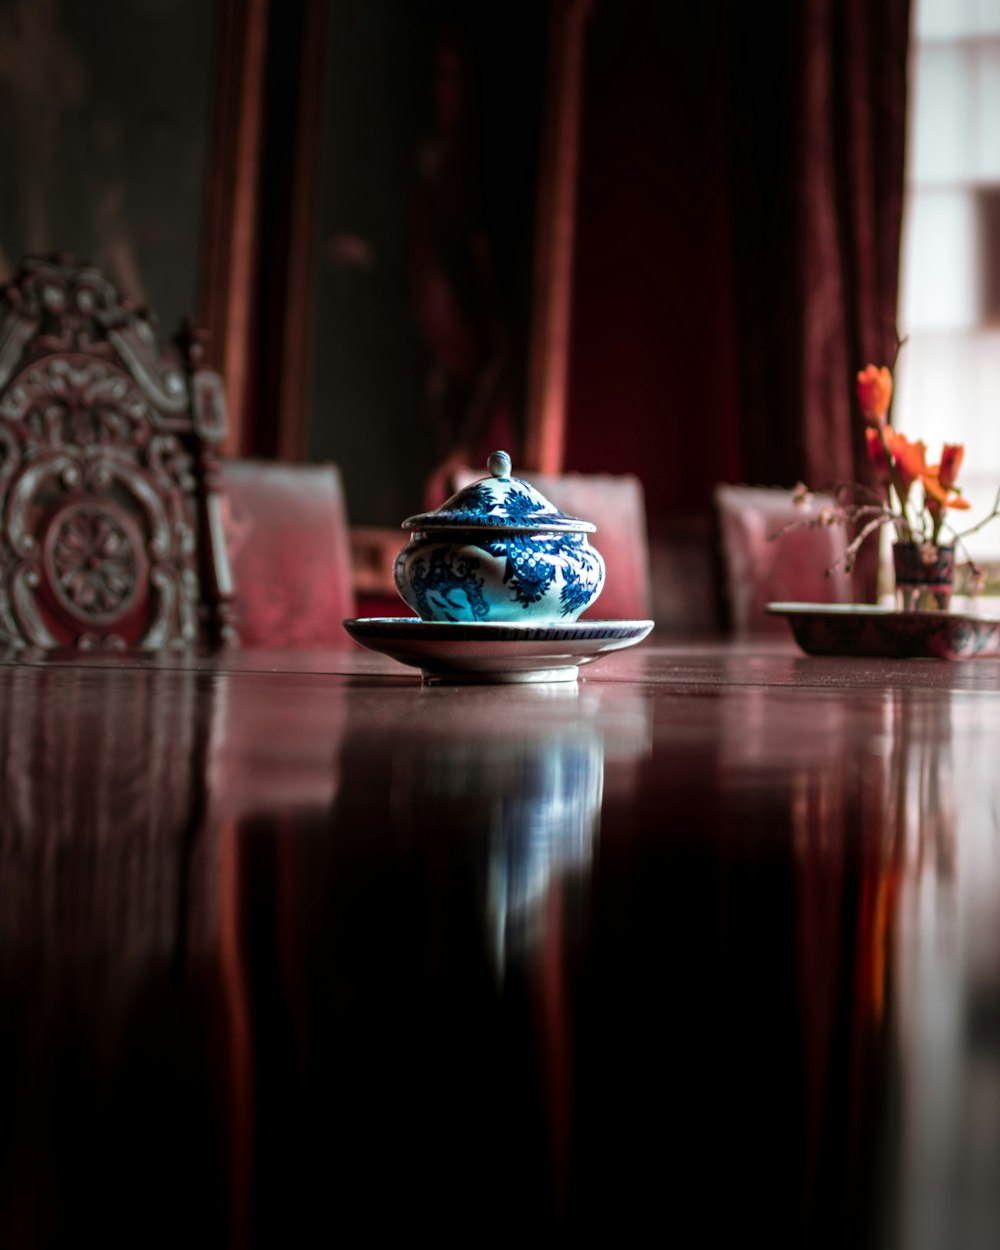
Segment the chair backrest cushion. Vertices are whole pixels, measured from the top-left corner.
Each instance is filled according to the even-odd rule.
[[[812,524],[823,509],[836,506],[832,496],[814,493],[805,508],[797,505],[790,490],[719,484],[715,491],[721,549],[724,598],[730,627],[735,635],[788,635],[785,620],[767,614],[765,605],[774,601],[793,602],[842,603],[851,601],[851,578],[843,563],[848,538],[843,525]]]
[[[291,465],[274,462],[227,460],[222,464],[222,525],[233,582],[233,622],[239,642],[246,647],[283,648],[320,648],[352,645],[340,622],[353,614],[350,543],[339,469],[332,465]]]

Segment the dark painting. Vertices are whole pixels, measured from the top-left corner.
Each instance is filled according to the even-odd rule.
[[[518,463],[523,437],[531,286],[548,6],[538,0],[449,4],[424,0],[347,0],[330,9],[326,74],[328,84],[322,152],[313,354],[308,421],[309,457],[335,460],[345,472],[352,522],[394,526],[406,515],[445,497],[450,471],[459,464],[483,465],[492,447],[507,447]]]
[[[172,331],[181,317],[197,314],[207,159],[210,145],[217,3],[201,0],[0,0],[0,279],[11,275],[24,255],[63,251],[102,268],[126,296],[153,308],[165,330]]]

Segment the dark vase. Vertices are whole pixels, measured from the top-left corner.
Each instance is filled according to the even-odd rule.
[[[894,544],[893,551],[897,605],[901,611],[932,610],[946,610],[949,605],[954,583],[954,546],[900,541]]]

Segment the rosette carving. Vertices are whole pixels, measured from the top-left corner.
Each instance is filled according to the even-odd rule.
[[[79,502],[62,509],[51,527],[46,561],[55,593],[67,611],[97,623],[113,620],[126,610],[136,593],[139,556],[131,528],[109,509],[92,502]]]

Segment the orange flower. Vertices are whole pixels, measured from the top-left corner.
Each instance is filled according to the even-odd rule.
[[[869,428],[865,430],[868,456],[874,468],[878,481],[883,485],[888,485],[891,481],[891,469],[880,432],[874,428]]]
[[[857,374],[857,395],[862,412],[866,420],[876,426],[884,426],[892,396],[893,382],[890,370],[886,366],[878,367],[869,363],[865,369]]]
[[[968,509],[972,506],[954,489],[941,486],[939,476],[940,470],[939,466],[933,466],[929,473],[923,477],[922,481],[926,495],[928,508],[932,515],[936,515],[942,507],[953,508],[963,510]]]
[[[971,505],[963,498],[954,485],[960,469],[964,455],[964,446],[945,444],[942,451],[941,465],[930,466],[922,477],[928,508],[933,517],[939,517],[943,508],[968,509]]]
[[[910,442],[906,437],[886,426],[885,433],[886,442],[896,467],[901,487],[904,505],[913,481],[928,478],[930,471],[926,462],[926,444],[922,441]]]
[[[938,481],[943,488],[948,489],[954,487],[964,456],[964,446],[945,444],[943,448]]]

